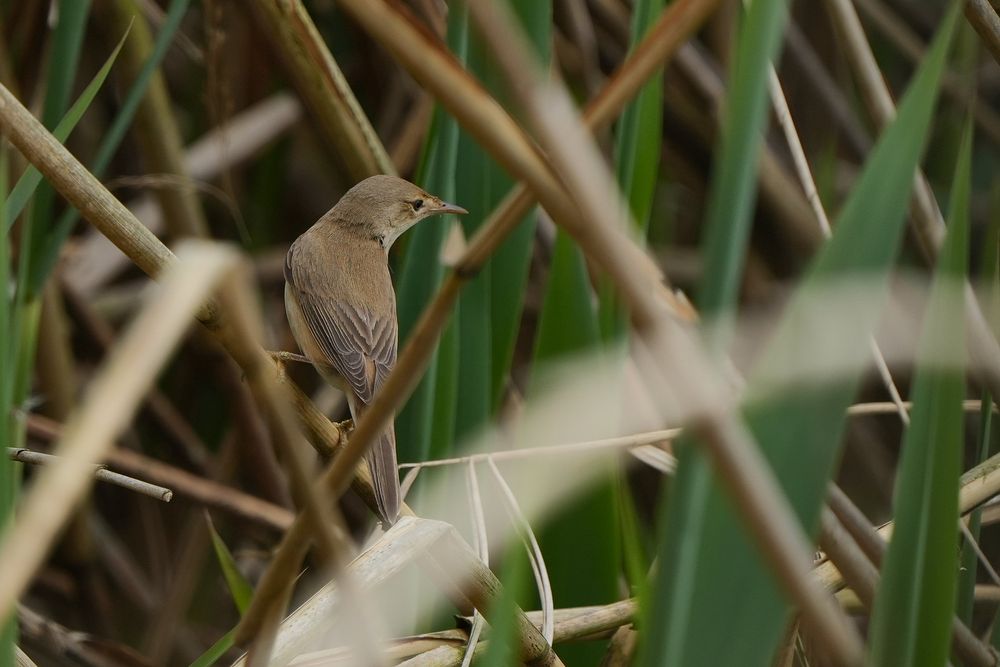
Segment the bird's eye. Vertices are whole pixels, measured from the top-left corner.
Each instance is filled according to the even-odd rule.
[[[420,211],[424,204],[424,199],[417,199],[410,202],[410,204],[414,211]]]

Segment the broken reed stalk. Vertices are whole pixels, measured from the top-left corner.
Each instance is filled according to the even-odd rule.
[[[106,460],[113,466],[134,476],[143,478],[173,489],[180,497],[189,499],[209,507],[219,509],[279,531],[286,530],[294,518],[294,514],[285,508],[244,492],[128,449],[117,447],[109,452]],[[63,425],[36,414],[26,414],[25,419],[29,437],[49,441],[57,440],[62,437]]]
[[[95,478],[99,481],[115,485],[164,502],[170,502],[174,494],[170,489],[112,471],[102,464],[84,464],[90,467]],[[58,461],[58,457],[53,455],[24,448],[7,448],[7,455],[10,460],[35,465],[47,465]]]

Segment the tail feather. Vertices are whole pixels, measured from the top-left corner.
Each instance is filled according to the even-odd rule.
[[[383,433],[379,435],[366,454],[366,458],[372,475],[376,504],[382,521],[388,525],[392,525],[398,518],[400,506],[400,488],[398,476],[394,429],[391,424]]]

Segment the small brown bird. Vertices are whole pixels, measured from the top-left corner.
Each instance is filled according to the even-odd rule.
[[[350,189],[340,201],[292,244],[285,260],[285,307],[291,330],[301,350],[326,381],[345,392],[353,420],[357,420],[378,392],[396,361],[398,333],[395,296],[387,261],[389,248],[402,233],[424,218],[439,214],[466,214],[466,210],[443,200],[400,178],[380,175],[367,178]],[[398,516],[400,501],[394,427],[390,424],[371,447],[366,457],[373,478],[375,494],[382,521],[390,526]]]

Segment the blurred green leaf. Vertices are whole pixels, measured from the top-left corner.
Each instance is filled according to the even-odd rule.
[[[210,533],[214,550],[234,603],[241,615],[245,612],[253,596],[253,589],[240,572],[230,551],[218,534],[210,517],[206,511],[205,517],[208,529]]]
[[[644,240],[648,228],[661,157],[662,141],[663,89],[663,76],[661,68],[653,74],[632,102],[627,105],[616,127],[615,161],[618,183],[628,200],[633,218],[637,225],[638,238]],[[616,338],[624,333],[627,323],[626,314],[615,289],[607,277],[602,277],[600,284],[600,319],[602,332],[606,340]],[[665,0],[637,0],[632,13],[630,51],[636,47],[656,20],[665,5]]]
[[[490,409],[495,411],[504,396],[521,322],[525,291],[534,244],[537,214],[534,210],[522,219],[518,226],[500,246],[481,272],[489,284],[489,302],[488,307],[490,338],[489,385]],[[552,0],[510,0],[510,5],[524,29],[541,63],[548,65],[551,59],[553,12]],[[483,154],[486,173],[484,180],[488,188],[482,215],[488,214],[514,185],[504,170]],[[503,102],[504,92],[497,74],[490,66],[483,64],[472,71],[485,82],[492,93]]]
[[[234,645],[234,640],[236,632],[236,628],[234,628],[221,637],[208,649],[194,661],[190,665],[190,667],[211,667],[229,651]]]
[[[526,587],[527,581],[527,559],[519,543],[515,542],[506,550],[501,580],[503,591],[496,603],[497,609],[490,609],[490,617],[494,620],[490,627],[489,640],[485,655],[481,661],[476,663],[482,667],[505,667],[518,664],[517,628],[515,618],[517,603]]]
[[[556,608],[606,603],[617,600],[621,560],[621,541],[614,492],[615,476],[611,473],[547,520],[538,538],[547,561],[561,564],[549,572]],[[571,238],[561,230],[557,234],[544,298],[539,319],[529,396],[544,382],[545,365],[576,353],[594,349],[602,344],[591,286],[583,254]],[[603,654],[603,647],[585,643],[567,647],[560,652],[570,665],[598,664]],[[588,544],[587,558],[579,558],[580,544]]]
[[[882,578],[874,604],[870,634],[870,647],[874,665],[924,664],[935,665],[948,662],[958,566],[956,539],[959,481],[963,448],[964,417],[962,405],[965,389],[964,302],[963,287],[967,264],[971,163],[972,124],[968,121],[955,172],[949,228],[931,292],[912,393],[911,424],[904,439],[894,492],[895,526],[882,567]]]
[[[804,385],[774,398],[766,397],[771,376],[784,366],[783,352],[792,346],[817,345],[816,335],[804,340],[805,315],[824,282],[844,276],[864,276],[872,294],[885,294],[887,274],[900,243],[914,175],[929,129],[941,76],[957,16],[957,3],[947,17],[900,105],[894,123],[881,135],[834,227],[834,235],[815,260],[748,383],[746,417],[752,433],[806,530],[813,530],[838,453],[845,411],[856,393],[857,376],[820,385]],[[731,506],[730,496],[720,487],[696,446],[681,447],[679,469],[661,516],[660,569],[654,588],[642,665],[704,665],[739,664],[748,666],[768,664],[782,631],[787,603]],[[873,298],[860,305],[854,317],[835,333],[842,348],[856,351],[862,361],[869,354],[868,340],[880,317],[880,305]],[[714,305],[720,305],[730,291],[720,287],[712,290]],[[726,628],[726,641],[718,641],[718,628]]]
[[[787,0],[756,0],[751,4],[741,28],[726,101],[719,150],[716,157],[702,248],[706,267],[705,278],[700,287],[698,305],[704,314],[713,315],[731,307],[736,299],[756,197],[757,165],[768,108],[768,77],[772,62],[778,52],[787,15]]]

